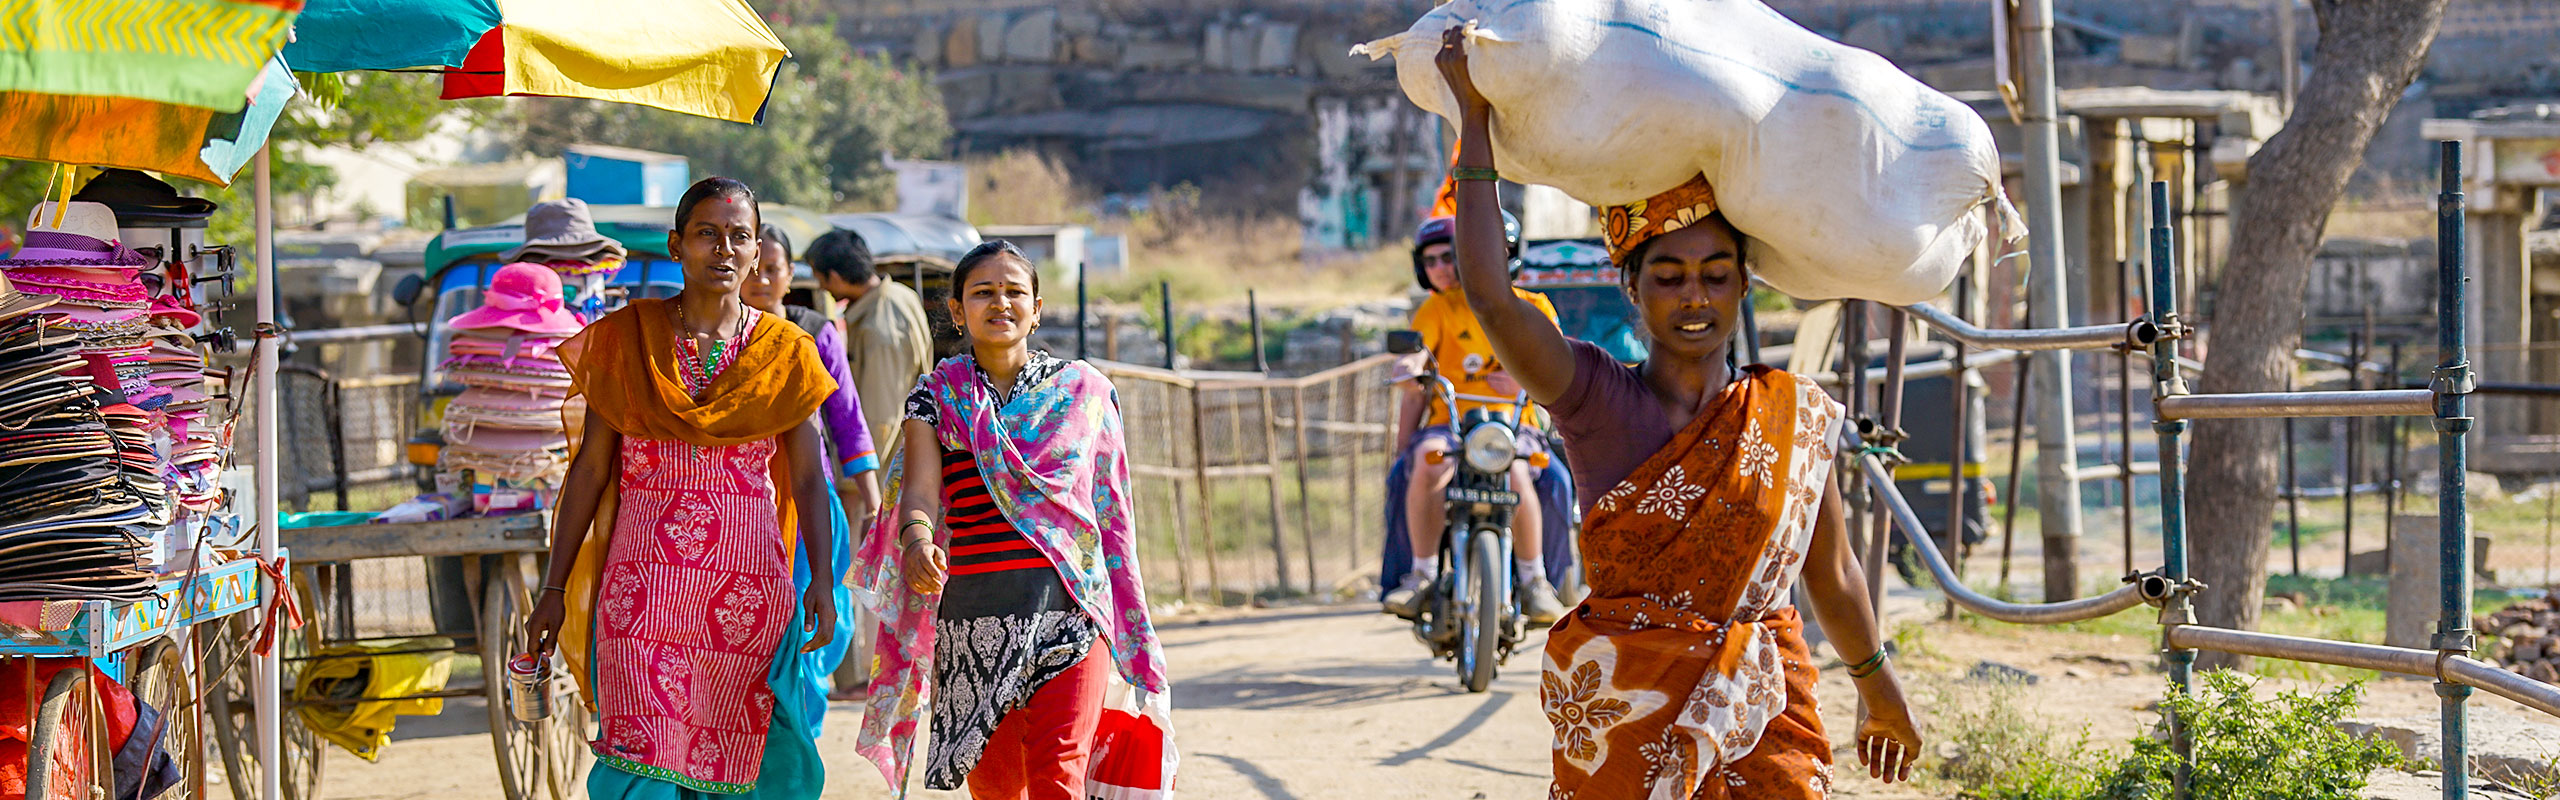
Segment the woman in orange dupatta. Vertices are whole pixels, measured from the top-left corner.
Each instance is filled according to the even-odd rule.
[[[1922,744],[1911,711],[1885,658],[1832,476],[1841,406],[1811,382],[1761,365],[1736,368],[1728,359],[1748,280],[1740,235],[1722,218],[1702,177],[1638,203],[1607,209],[1606,235],[1624,285],[1652,340],[1648,361],[1628,368],[1592,344],[1567,340],[1508,289],[1490,140],[1490,106],[1468,79],[1463,26],[1448,32],[1438,62],[1462,109],[1456,195],[1460,270],[1470,304],[1514,379],[1553,414],[1565,438],[1586,518],[1581,540],[1591,595],[1551,630],[1544,651],[1541,700],[1554,732],[1552,798],[1821,798],[1830,794],[1832,757],[1811,692],[1818,673],[1789,594],[1799,575],[1835,652],[1850,664],[1864,707],[1854,739],[1871,776],[1890,782],[1906,779]]]
[[[638,300],[589,326],[560,351],[587,406],[581,439],[558,507],[549,575],[526,624],[539,654],[558,644],[587,704],[602,719],[587,793],[598,800],[680,800],[716,794],[802,799],[821,795],[823,773],[799,688],[811,679],[812,657],[833,633],[835,582],[815,411],[836,385],[821,366],[811,339],[788,320],[743,306],[738,288],[756,261],[759,215],[751,190],[733,179],[711,177],[682,197],[668,243],[683,265],[685,288],[674,298]],[[795,532],[814,531],[802,548],[814,578],[805,594],[794,590]]]

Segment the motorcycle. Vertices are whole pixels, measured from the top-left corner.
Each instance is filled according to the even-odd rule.
[[[1521,499],[1510,487],[1510,466],[1520,460],[1542,469],[1548,457],[1519,453],[1520,422],[1512,415],[1481,407],[1451,416],[1450,431],[1461,445],[1452,455],[1460,460],[1444,494],[1447,503],[1446,528],[1437,552],[1438,578],[1425,589],[1412,625],[1415,634],[1437,658],[1454,660],[1457,676],[1470,692],[1486,692],[1497,670],[1525,638],[1527,620],[1511,566],[1511,519]],[[1527,407],[1526,393],[1512,399],[1458,394],[1453,383],[1430,366],[1426,358],[1424,370],[1411,378],[1445,409],[1455,409],[1459,400]],[[1415,331],[1390,331],[1386,349],[1400,356],[1423,352],[1422,336]]]

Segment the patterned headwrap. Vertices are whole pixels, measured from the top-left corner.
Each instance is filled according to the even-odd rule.
[[[1713,189],[1702,174],[1676,187],[1635,203],[1605,208],[1604,231],[1612,263],[1622,265],[1635,249],[1652,238],[1684,228],[1716,212],[1718,207]]]

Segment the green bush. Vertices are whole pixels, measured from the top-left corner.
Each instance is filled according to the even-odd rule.
[[[2338,721],[2360,705],[2361,683],[2311,693],[2286,691],[2269,700],[2259,700],[2246,677],[2228,672],[2210,672],[2195,694],[2168,693],[2163,710],[2187,723],[2193,750],[2192,797],[2226,800],[2355,800],[2375,769],[2401,764],[2401,754],[2387,742],[2350,736],[2337,728]],[[2142,800],[2171,798],[2178,760],[2163,732],[2135,741],[2133,750],[2106,779],[2095,797],[2101,800]]]
[[[2400,753],[2387,742],[2352,738],[2337,728],[2338,721],[2360,705],[2361,683],[2318,692],[2283,692],[2268,700],[2257,698],[2246,675],[2213,671],[2192,696],[2170,691],[2162,707],[2187,722],[2193,743],[2192,797],[2220,800],[2356,800],[2373,770],[2401,765]],[[1962,797],[1984,800],[2169,800],[2179,760],[2162,730],[2133,741],[2131,750],[2109,766],[2103,754],[2092,752],[2084,736],[2068,741],[2017,708],[2014,689],[1994,688],[1974,702],[1956,704],[1937,726],[1953,754],[1936,768],[1939,776],[1962,787]]]

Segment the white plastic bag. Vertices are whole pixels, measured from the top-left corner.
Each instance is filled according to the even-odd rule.
[[[2000,158],[1986,123],[1971,108],[1913,79],[1877,55],[1821,38],[1754,0],[1452,0],[1426,14],[1407,31],[1354,49],[1375,58],[1394,57],[1404,92],[1420,107],[1455,121],[1455,101],[1434,65],[1443,30],[1470,22],[1470,76],[1493,107],[1493,147],[1505,179],[1556,187],[1584,202],[1605,206],[1638,201],[1705,174],[1728,220],[1746,235],[1754,273],[1781,292],[1803,299],[1863,298],[1903,305],[1938,295],[1987,234],[1979,208],[1990,202],[2005,215],[2004,230],[2022,231],[1999,189]]]

